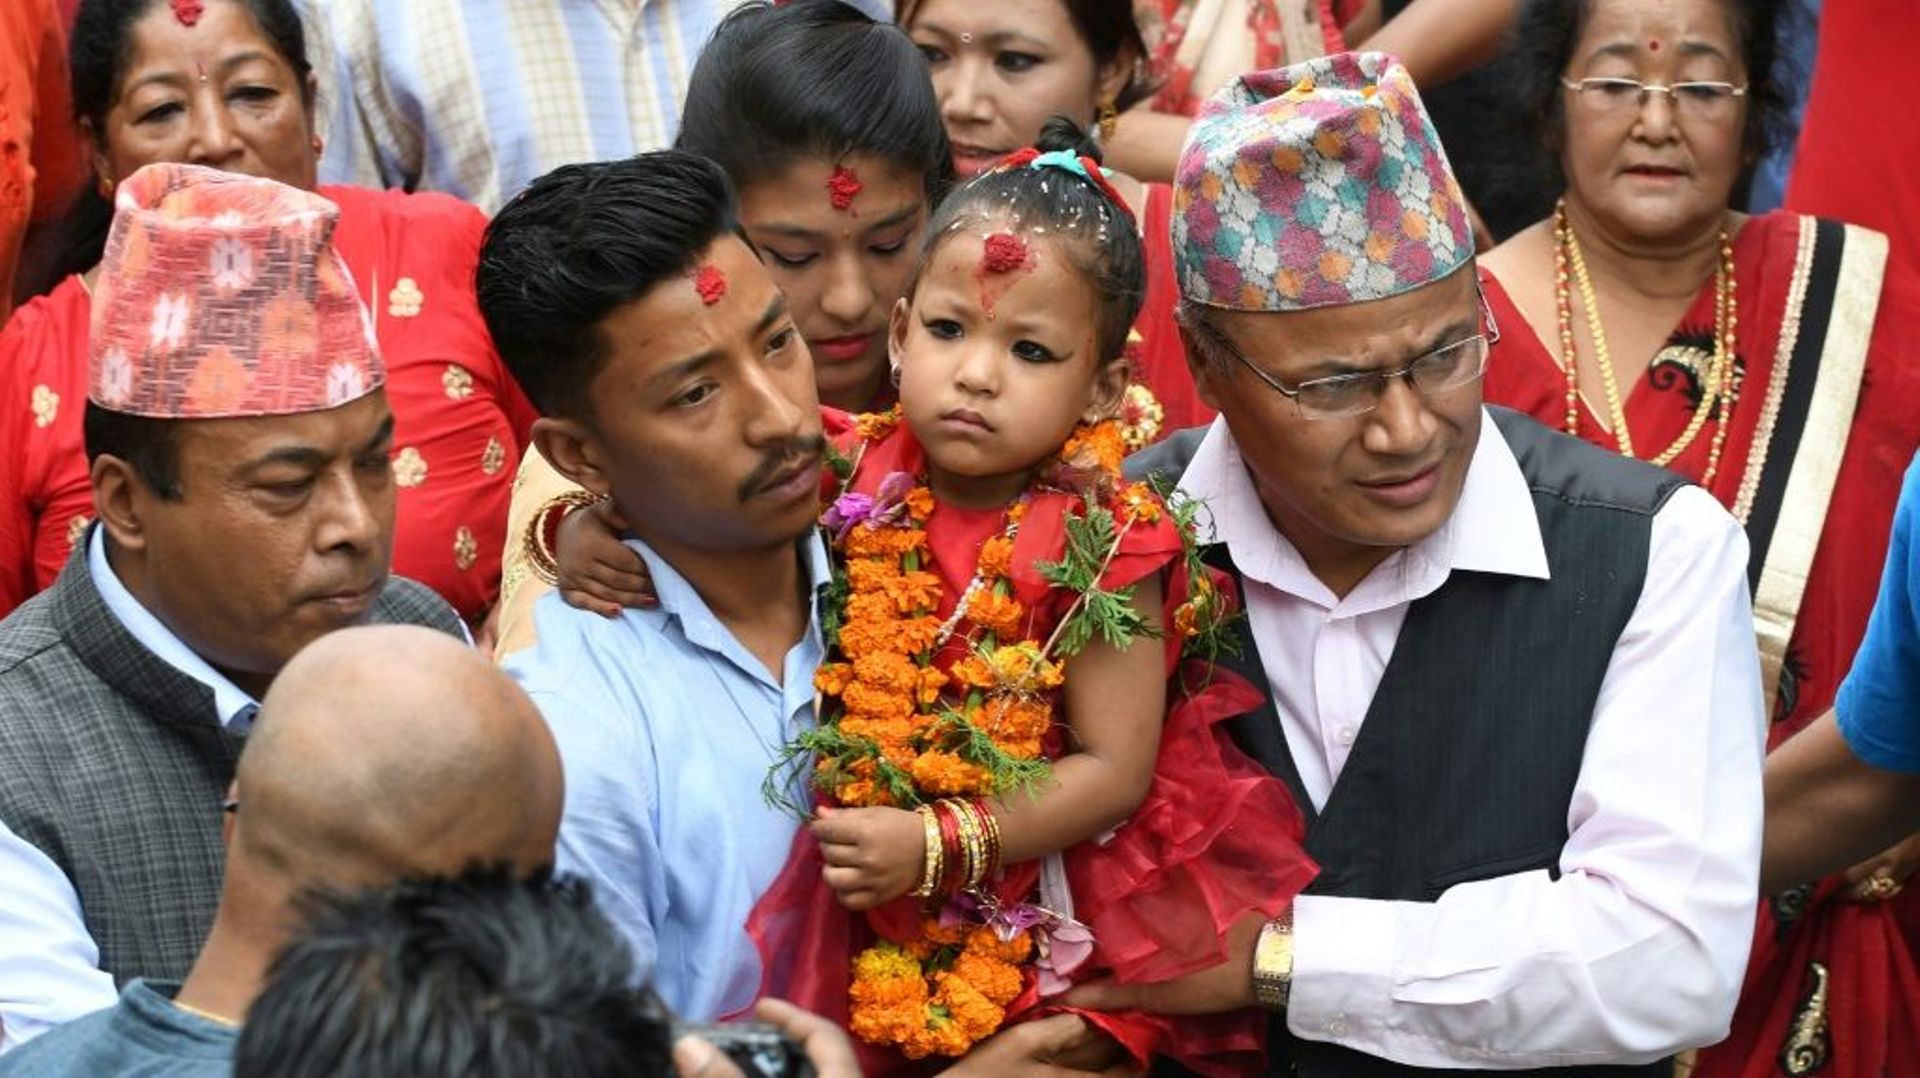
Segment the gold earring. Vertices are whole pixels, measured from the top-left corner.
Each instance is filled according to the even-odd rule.
[[[1118,116],[1117,109],[1112,101],[1108,101],[1101,104],[1098,109],[1096,122],[1099,140],[1103,145],[1111,141],[1117,128]]]
[[[115,188],[113,183],[107,178],[103,176],[97,180],[97,189],[102,198],[111,201],[113,197]]]

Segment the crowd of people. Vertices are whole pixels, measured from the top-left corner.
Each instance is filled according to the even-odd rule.
[[[1455,1069],[1744,1078],[1901,1074],[1920,1049],[1920,423],[1919,125],[1884,124],[1883,73],[1920,17],[1841,0],[550,0],[502,5],[356,0],[21,0],[0,25],[0,1075],[728,1075],[804,1064],[820,1075],[1141,1073],[1389,1076]]]

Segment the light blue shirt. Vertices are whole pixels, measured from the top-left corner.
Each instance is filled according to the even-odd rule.
[[[567,786],[556,867],[591,879],[600,908],[629,938],[643,973],[677,1014],[691,1021],[710,1021],[747,1005],[756,996],[762,968],[744,923],[786,861],[799,820],[765,801],[761,788],[780,748],[813,722],[813,677],[824,653],[816,603],[805,636],[787,653],[777,678],[732,635],[683,576],[642,542],[630,541],[649,569],[660,602],[655,610],[624,610],[615,620],[569,607],[554,593],[534,605],[538,643],[511,656],[505,665],[542,711],[559,745]],[[831,579],[825,548],[817,536],[809,536],[802,549],[815,593]]]

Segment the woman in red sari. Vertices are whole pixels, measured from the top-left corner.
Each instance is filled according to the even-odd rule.
[[[1541,133],[1566,182],[1555,216],[1520,233],[1485,258],[1486,294],[1505,332],[1488,365],[1486,397],[1599,444],[1670,467],[1710,490],[1747,526],[1758,643],[1775,744],[1827,710],[1866,627],[1904,466],[1920,443],[1920,369],[1903,352],[1902,327],[1879,316],[1888,245],[1878,232],[1784,212],[1748,218],[1727,208],[1741,170],[1755,158],[1774,97],[1763,74],[1771,70],[1772,28],[1762,8],[1730,1],[1550,0],[1532,5],[1519,36]],[[1899,893],[1920,854],[1913,842],[1845,877],[1816,882],[1764,902],[1743,998],[1727,1040],[1701,1054],[1695,1076],[1812,1073],[1849,1077],[1893,1073],[1920,1055],[1920,975],[1900,918],[1915,899]]]
[[[899,0],[899,21],[928,59],[957,175],[962,181],[979,175],[1019,148],[1035,144],[1049,119],[1063,115],[1081,129],[1099,128],[1102,140],[1110,139],[1116,116],[1147,97],[1148,85],[1141,75],[1146,51],[1131,6],[1117,0]],[[1136,382],[1148,393],[1134,392],[1127,417],[1141,432],[1134,448],[1161,434],[1211,421],[1214,415],[1195,391],[1173,315],[1177,299],[1170,242],[1171,190],[1163,184],[1145,184],[1123,174],[1112,180],[1132,214],[1145,249],[1148,283],[1131,350]]]
[[[341,208],[334,244],[346,261],[372,318],[389,371],[388,393],[396,418],[394,469],[399,493],[393,569],[435,589],[476,627],[485,619],[497,596],[512,462],[518,459],[535,413],[498,359],[477,309],[471,279],[486,221],[477,209],[446,196],[315,185],[315,171],[322,148],[312,126],[313,83],[296,14],[288,0],[216,0],[193,4],[155,0],[86,0],[75,24],[73,83],[76,113],[90,137],[98,192],[90,192],[95,229],[75,228],[67,258],[71,276],[16,312],[0,339],[0,407],[12,413],[0,462],[0,615],[52,582],[92,519],[83,430],[91,276],[106,234],[112,184],[146,163],[183,160],[265,177],[318,192]]]

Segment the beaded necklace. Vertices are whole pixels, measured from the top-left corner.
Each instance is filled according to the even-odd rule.
[[[1636,454],[1592,282],[1580,246],[1569,222],[1563,197],[1556,205],[1554,217],[1557,317],[1566,387],[1565,430],[1578,435],[1579,361],[1573,335],[1570,285],[1577,285],[1606,398],[1609,420],[1621,455],[1635,458]],[[1738,311],[1731,239],[1724,226],[1719,233],[1720,257],[1715,276],[1715,332],[1713,357],[1701,382],[1700,398],[1686,428],[1665,450],[1648,459],[1657,466],[1667,466],[1692,445],[1710,418],[1715,424],[1707,464],[1699,483],[1709,485],[1717,473],[1738,390],[1735,376]]]

